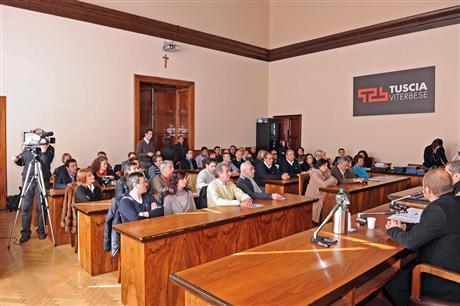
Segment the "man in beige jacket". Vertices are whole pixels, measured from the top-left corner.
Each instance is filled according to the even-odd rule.
[[[231,174],[230,169],[228,164],[224,162],[218,164],[215,171],[218,177],[209,184],[207,190],[207,203],[208,207],[225,206],[235,206],[250,207],[252,204],[252,200],[249,195],[245,193],[234,184],[231,180]]]

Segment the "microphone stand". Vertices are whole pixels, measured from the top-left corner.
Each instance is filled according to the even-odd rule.
[[[319,236],[318,234],[322,229],[329,221],[337,210],[342,204],[343,203],[337,203],[333,208],[331,211],[321,224],[313,234],[312,238],[311,236],[311,241],[321,246],[325,247],[329,247],[332,243],[337,243],[337,239],[331,238],[324,236]]]
[[[458,151],[454,157],[453,156],[452,162],[456,160],[460,155],[460,150],[458,150]]]

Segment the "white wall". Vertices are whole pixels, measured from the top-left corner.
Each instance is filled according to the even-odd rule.
[[[460,149],[460,96],[459,91],[460,75],[460,25],[445,27],[316,53],[270,63],[269,78],[269,115],[295,114],[302,113],[302,145],[310,152],[318,148],[324,148],[330,157],[335,156],[338,147],[344,146],[349,152],[354,154],[360,149],[365,149],[379,160],[404,165],[423,161],[423,148],[437,137],[444,139],[448,158],[452,158],[456,149]],[[353,117],[353,77],[357,76],[429,66],[436,65],[436,96],[435,113]]]
[[[195,147],[214,145],[228,146],[233,143],[246,146],[255,143],[255,119],[267,115],[268,85],[268,63],[198,47],[182,44],[180,53],[171,54],[168,69],[163,68],[162,39],[0,5],[2,34],[1,41],[1,71],[0,94],[7,96],[7,136],[8,156],[20,152],[20,132],[38,127],[55,132],[57,140],[54,166],[60,165],[60,157],[63,152],[70,152],[78,161],[81,167],[89,164],[100,149],[106,151],[112,164],[120,162],[133,147],[134,139],[133,125],[134,73],[191,81],[195,81]],[[9,162],[8,167],[8,194],[16,193],[20,182],[20,168]],[[232,132],[223,132],[231,126]]]

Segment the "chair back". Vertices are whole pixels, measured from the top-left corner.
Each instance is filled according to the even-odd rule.
[[[195,174],[189,174],[187,177],[187,186],[191,189],[192,193],[196,193],[197,191],[196,186],[197,176],[199,175]]]
[[[208,186],[205,186],[200,189],[200,193],[196,202],[196,208],[199,209],[207,208],[207,190]]]
[[[302,173],[298,174],[299,181],[298,184],[298,194],[300,195],[304,195],[306,191],[306,187],[308,184],[310,177],[310,176],[309,172],[305,173]]]

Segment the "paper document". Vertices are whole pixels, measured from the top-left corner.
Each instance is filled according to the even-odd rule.
[[[389,219],[398,221],[398,220],[405,223],[412,223],[416,224],[420,222],[421,214],[422,216],[423,209],[413,208],[408,208],[406,213],[402,213],[393,215],[389,217]]]

